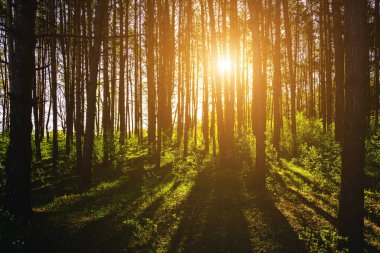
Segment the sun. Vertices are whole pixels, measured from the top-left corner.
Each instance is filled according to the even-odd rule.
[[[218,63],[219,71],[222,73],[229,72],[231,68],[231,62],[229,58],[220,58],[218,59]]]

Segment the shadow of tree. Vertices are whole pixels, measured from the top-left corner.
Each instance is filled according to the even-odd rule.
[[[306,252],[304,243],[298,238],[298,234],[293,229],[284,215],[276,206],[270,192],[266,190],[264,191],[255,191],[250,194],[250,201],[251,205],[249,210],[251,211],[256,219],[250,221],[252,232],[251,240],[253,241],[254,247],[254,252],[287,252],[291,253]]]
[[[285,252],[304,252],[304,246],[284,216],[275,206],[273,201],[268,194],[244,194],[244,183],[239,177],[240,169],[237,163],[223,166],[207,168],[199,174],[187,201],[182,207],[184,213],[180,224],[170,243],[168,252]]]
[[[316,214],[322,217],[335,227],[337,222],[336,218],[329,213],[324,210],[313,202],[309,200],[300,193],[288,187],[281,176],[277,173],[273,173],[274,178],[275,178],[277,183],[281,186],[282,190],[283,196],[290,201],[292,201],[290,197],[289,198],[289,194],[292,195],[296,196],[297,201],[299,201],[304,204],[308,206],[316,212]],[[316,198],[326,204],[328,204],[326,200],[322,201],[321,197],[316,196]]]
[[[246,175],[242,177],[242,170],[238,161],[219,165],[211,164],[198,172],[184,196],[176,199],[182,188],[190,182],[173,179],[171,164],[154,171],[152,175],[141,169],[130,171],[127,180],[113,188],[102,191],[98,194],[63,207],[56,212],[40,214],[34,222],[35,226],[30,232],[27,240],[28,252],[154,252],[160,249],[167,252],[304,252],[304,246],[281,211],[277,208],[269,192],[248,192],[245,185],[249,179]],[[76,220],[80,215],[85,221],[80,224],[68,224]],[[101,213],[92,215],[92,211]]]
[[[26,240],[27,252],[122,252],[129,249],[129,240],[133,231],[123,224],[124,220],[135,213],[139,209],[140,199],[151,198],[147,196],[155,193],[150,190],[160,184],[164,184],[170,182],[173,178],[171,172],[171,164],[152,172],[148,179],[147,172],[140,169],[136,169],[129,172],[128,177],[115,187],[102,191],[98,194],[92,195],[88,197],[82,197],[77,201],[64,206],[56,211],[44,213],[36,213],[28,232]],[[156,199],[153,199],[140,214],[141,219],[148,217],[150,213],[154,213],[164,201],[163,196],[158,195]],[[70,224],[74,220],[79,218],[74,216],[83,216],[84,219],[90,219],[82,225]],[[91,212],[95,212],[105,210],[105,214],[96,215]],[[170,190],[172,190],[179,185],[174,183]],[[149,191],[143,190],[144,185]]]

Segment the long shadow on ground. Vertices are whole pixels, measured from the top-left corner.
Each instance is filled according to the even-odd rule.
[[[109,190],[102,190],[99,194],[91,195],[52,211],[47,211],[37,215],[27,240],[29,252],[186,252],[304,252],[304,247],[284,216],[276,207],[269,193],[253,193],[246,190],[247,177],[242,175],[240,165],[231,163],[221,167],[211,163],[206,168],[198,170],[193,182],[182,181],[174,178],[170,166],[162,168],[151,177],[141,168],[135,170],[121,183]]]
[[[128,249],[128,240],[130,236],[130,232],[124,229],[123,222],[127,217],[132,215],[138,211],[142,203],[151,195],[155,194],[155,190],[161,184],[166,184],[172,180],[171,170],[171,166],[167,166],[158,170],[155,174],[160,176],[161,180],[149,180],[147,172],[140,168],[133,170],[128,173],[128,177],[121,178],[119,183],[116,186],[109,189],[100,189],[99,193],[87,196],[79,196],[77,201],[65,203],[65,205],[42,212],[37,212],[29,229],[26,240],[27,252],[122,252]],[[148,183],[151,189],[143,190]],[[159,202],[159,198],[152,203]]]
[[[273,201],[267,193],[246,193],[244,186],[245,182],[239,177],[240,170],[238,165],[233,165],[228,166],[207,168],[199,175],[186,203],[182,207],[184,212],[181,224],[172,239],[169,248],[169,252],[304,252],[304,245],[299,241],[298,237],[282,214],[275,206]]]

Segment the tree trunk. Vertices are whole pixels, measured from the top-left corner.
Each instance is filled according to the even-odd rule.
[[[325,27],[326,41],[325,45],[326,49],[325,54],[325,58],[326,64],[325,62],[326,70],[326,118],[327,128],[330,132],[331,128],[332,122],[332,60],[331,29],[331,17],[330,12],[329,1],[325,0]]]
[[[75,96],[76,94],[75,101],[75,126],[76,148],[76,171],[79,175],[80,171],[82,162],[82,137],[83,125],[82,123],[84,119],[81,116],[82,112],[81,107],[82,109],[82,93],[81,84],[82,70],[81,63],[82,55],[81,57],[82,48],[79,37],[76,37],[74,41],[74,59],[75,61],[73,65],[75,66]],[[81,14],[80,5],[80,0],[75,0],[75,12],[74,29],[74,33],[79,36],[80,32],[80,12]]]
[[[287,50],[287,55],[289,67],[290,84],[291,102],[291,129],[293,141],[293,153],[295,152],[296,148],[296,79],[295,64],[293,64],[293,57],[292,40],[291,23],[290,19],[289,14],[288,0],[284,0],[282,1],[283,5],[283,8],[285,28],[286,42]]]
[[[342,0],[333,0],[333,21],[334,37],[335,59],[335,140],[341,142],[343,139],[343,124],[344,102],[344,57],[343,32],[343,24],[342,26],[343,17],[341,7],[342,9],[343,4]]]
[[[379,0],[375,0],[375,46],[374,44],[375,52],[375,82],[374,86],[375,86],[374,96],[375,124],[375,128],[376,130],[379,124],[379,120],[380,98],[380,78],[379,74],[380,68],[380,23],[379,4]]]
[[[32,154],[31,143],[32,121],[31,123],[32,103],[32,92],[33,80],[35,75],[34,64],[34,54],[35,40],[34,29],[36,13],[36,1],[33,0],[27,1],[18,0],[13,2],[14,10],[14,21],[12,27],[13,36],[9,42],[13,52],[9,54],[10,64],[10,134],[5,167],[6,175],[5,198],[5,208],[17,215],[25,217],[29,217],[31,213],[30,189],[31,185],[30,179]]]
[[[156,92],[154,70],[155,65],[154,58],[154,45],[155,41],[154,34],[155,3],[154,0],[147,0],[147,18],[146,39],[147,61],[147,71],[148,93],[148,145],[151,150],[155,150],[156,140]]]
[[[255,172],[254,174],[255,188],[260,189],[265,189],[266,173],[266,163],[265,142],[266,120],[266,101],[267,89],[266,82],[263,78],[262,68],[263,64],[261,54],[262,56],[262,42],[260,36],[260,17],[262,5],[262,0],[252,0],[248,2],[249,6],[249,10],[251,18],[249,22],[254,44],[253,47],[253,70],[254,74],[253,83],[253,101],[255,101],[253,108],[252,116],[253,120],[252,124],[256,138],[256,159]]]
[[[38,81],[35,73],[33,83],[32,97],[33,105],[34,127],[34,135],[35,141],[34,139],[35,147],[35,156],[37,161],[41,161],[42,157],[41,152],[40,139],[41,139],[39,118],[39,109],[38,105],[39,101],[38,96],[39,95],[38,91],[38,87],[39,79]],[[7,85],[5,81],[4,83],[4,91],[8,90],[6,89]],[[4,118],[5,110],[5,104],[4,102],[3,112],[3,116]],[[38,65],[40,65],[40,57],[38,57]],[[6,94],[6,92],[3,93]],[[3,123],[4,125],[4,120]]]
[[[125,120],[125,86],[124,81],[125,65],[124,44],[124,9],[125,11],[124,5],[124,1],[120,1],[119,11],[120,19],[120,47],[119,51],[120,61],[119,84],[119,105],[120,127],[120,137],[119,142],[122,146],[124,144],[126,132],[125,125],[126,121]]]
[[[308,67],[309,83],[308,92],[309,96],[307,99],[307,114],[309,118],[314,118],[316,113],[315,111],[314,86],[314,71],[313,67],[314,61],[314,49],[313,45],[314,41],[313,15],[313,4],[312,0],[308,0],[307,3],[308,8],[309,6],[308,15],[309,16],[308,21],[307,37],[308,45]]]
[[[324,11],[325,13],[324,5],[324,1],[320,1],[319,16],[319,22],[320,34],[319,32],[320,40],[320,56],[319,60],[320,66],[319,64],[320,70],[320,116],[322,119],[323,126],[323,130],[325,133],[327,128],[326,109],[326,64],[325,66],[326,60],[325,62],[326,54],[325,32],[324,19]]]
[[[217,71],[215,62],[213,61],[212,65],[212,69],[214,81],[215,93],[215,101],[216,113],[218,133],[219,155],[221,159],[225,159],[225,129],[223,111],[222,102],[222,98],[221,81],[219,75]],[[210,18],[211,40],[211,49],[212,59],[217,59],[218,54],[217,53],[217,42],[216,37],[215,24],[214,7],[213,0],[208,0],[208,5]]]
[[[97,80],[101,46],[101,43],[103,39],[104,19],[106,18],[106,14],[108,9],[108,0],[98,0],[97,5],[95,10],[94,31],[94,41],[90,48],[90,63],[89,82],[87,86],[87,102],[86,121],[86,125],[84,143],[83,159],[82,164],[82,186],[85,189],[91,186],[91,164],[94,142],[94,125],[95,121],[96,101]]]
[[[192,10],[192,0],[187,0],[186,9],[186,19],[185,54],[185,68],[186,90],[185,113],[185,118],[184,141],[184,157],[188,156],[188,144],[190,125],[191,118],[190,117],[190,102],[191,96],[190,92],[191,80],[191,44]]]
[[[204,0],[200,1],[201,7],[201,11],[202,33],[202,51],[203,73],[203,91],[202,122],[202,128],[205,147],[204,151],[207,155],[209,151],[209,94],[208,89],[209,91],[208,82],[209,84],[208,75],[208,63],[205,30],[206,30],[205,19],[206,19],[204,1],[202,1]]]
[[[273,139],[273,145],[276,150],[279,151],[280,144],[281,124],[281,103],[280,105],[282,88],[281,81],[281,33],[280,26],[281,8],[281,4],[280,0],[276,0],[275,7],[275,37],[274,54],[273,65],[274,69],[273,80],[273,114],[274,118]]]
[[[108,19],[105,19],[104,26],[103,55],[103,78],[104,82],[103,91],[103,115],[102,119],[103,123],[103,163],[107,165],[109,161],[110,157],[110,123],[111,125],[110,118],[110,93],[109,70],[109,43],[108,34],[109,36],[108,27],[109,29],[108,23]]]
[[[117,7],[116,9],[117,3],[116,5],[117,0],[114,0],[112,4],[113,4],[113,9],[112,14],[113,12],[112,21],[112,34],[113,34],[111,50],[112,57],[111,76],[111,94],[110,109],[111,113],[110,118],[110,139],[111,149],[113,150],[115,149],[114,144],[115,124],[116,102],[116,82],[117,76],[116,78],[117,58],[117,54],[116,50],[117,46],[116,41],[116,34],[117,12]],[[112,156],[113,152],[111,152]]]
[[[56,170],[58,165],[58,118],[57,120],[58,112],[57,89],[57,68],[56,45],[56,35],[55,37],[56,29],[55,0],[49,0],[49,16],[50,24],[49,22],[51,36],[50,39],[51,73],[51,97],[52,101],[53,119],[53,139],[52,146],[53,144],[52,151],[53,151],[52,156],[52,165],[54,170]]]
[[[350,252],[363,252],[364,240],[364,172],[365,150],[365,139],[367,110],[368,67],[368,55],[367,6],[366,1],[346,0],[344,3],[345,13],[344,11],[345,25],[344,29],[346,58],[345,65],[345,89],[344,136],[343,145],[341,187],[338,217],[338,230],[341,236],[348,237],[348,241],[341,241],[341,246],[347,247]]]

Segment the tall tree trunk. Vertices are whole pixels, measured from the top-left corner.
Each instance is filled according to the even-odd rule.
[[[167,108],[168,113],[167,116],[167,125],[168,129],[167,134],[168,142],[171,143],[172,139],[173,131],[172,102],[173,92],[174,94],[175,80],[175,55],[176,51],[175,42],[175,36],[176,32],[175,27],[175,23],[176,9],[175,11],[176,2],[172,1],[171,11],[170,15],[168,12],[167,18],[168,22],[169,32],[168,39],[169,37],[168,49],[169,53],[168,58],[169,56],[168,63],[168,85]]]
[[[313,66],[314,62],[314,38],[313,17],[313,4],[312,0],[308,0],[307,3],[308,9],[309,7],[308,14],[308,27],[307,31],[308,51],[308,72],[309,78],[308,82],[309,82],[308,92],[309,96],[307,99],[307,113],[308,117],[313,118],[316,116],[315,108],[314,89],[314,70]]]
[[[172,126],[171,127],[172,119],[172,105],[171,107],[172,88],[173,82],[171,76],[171,57],[172,51],[176,51],[171,47],[171,31],[170,12],[170,8],[169,1],[165,0],[164,4],[163,23],[163,32],[165,40],[163,42],[163,66],[165,85],[163,101],[164,105],[163,126],[164,140],[163,138],[165,144],[169,144],[171,142]]]
[[[7,43],[7,48],[9,63],[8,67],[9,71],[9,83],[13,77],[13,67],[11,67],[15,64],[13,63],[14,57],[14,43],[13,45],[14,39],[14,35],[11,31],[6,34],[7,35],[6,39]],[[6,23],[7,27],[13,27],[13,11],[12,7],[13,5],[12,0],[7,0],[6,5]],[[10,127],[10,115],[9,116],[8,114],[8,119],[7,125]],[[8,112],[10,114],[10,105],[9,105]],[[9,90],[11,85],[12,84],[9,84]],[[6,129],[10,130],[10,128]],[[10,100],[9,103],[10,104]]]
[[[280,106],[282,86],[281,81],[281,33],[280,26],[281,8],[281,4],[280,0],[276,0],[275,7],[275,37],[274,54],[273,65],[274,69],[273,80],[273,114],[274,118],[273,139],[273,145],[276,150],[279,151],[280,144],[281,124],[281,104]]]
[[[230,45],[231,45],[230,51],[232,56],[231,59],[232,63],[231,76],[232,83],[231,81],[231,111],[230,113],[234,114],[235,94],[236,89],[236,103],[237,123],[239,134],[244,127],[243,107],[244,91],[240,74],[241,70],[240,63],[240,31],[238,15],[238,0],[232,0],[230,5],[231,15],[231,32],[230,30],[231,41]]]
[[[9,43],[12,48],[9,55],[10,63],[10,134],[5,167],[6,175],[5,198],[5,208],[17,215],[25,217],[29,217],[31,213],[30,189],[31,185],[30,179],[32,154],[31,143],[32,121],[31,123],[32,103],[32,92],[33,80],[35,75],[34,64],[34,54],[35,40],[34,29],[36,13],[36,1],[32,0],[29,1],[17,0],[13,2],[14,10],[14,20],[11,31],[13,34]],[[10,0],[7,4],[11,4]]]
[[[333,0],[333,24],[334,34],[335,64],[335,139],[340,142],[343,140],[343,124],[344,102],[344,57],[343,32],[343,26],[342,22],[343,20],[342,9],[343,4],[342,0]]]
[[[330,1],[326,0],[325,3],[325,24],[326,42],[325,47],[326,45],[325,61],[326,59],[325,67],[326,65],[326,119],[327,127],[329,131],[331,130],[332,122],[332,47],[331,42],[332,44],[331,35],[331,22],[329,2]]]
[[[73,122],[74,100],[74,82],[70,82],[70,73],[69,69],[70,59],[70,49],[71,41],[63,37],[62,36],[59,40],[61,47],[63,67],[64,84],[65,88],[64,90],[66,113],[66,142],[65,147],[66,155],[69,155],[71,150],[71,146],[73,139]],[[67,22],[66,14],[65,9],[65,5],[60,0],[59,4],[60,12],[60,30],[61,34],[67,34],[67,26],[70,29],[71,22]]]
[[[155,65],[154,58],[154,45],[155,41],[154,34],[155,4],[154,0],[147,0],[147,18],[146,39],[147,61],[147,71],[148,93],[148,145],[150,149],[155,150],[156,140],[156,92],[154,70]]]
[[[134,73],[135,101],[135,136],[139,138],[140,128],[140,97],[139,66],[139,45],[137,37],[138,35],[138,5],[137,0],[135,0],[134,3],[134,32],[135,36],[134,43]],[[166,43],[168,43],[167,40]]]
[[[201,7],[201,11],[202,33],[202,51],[203,73],[203,90],[202,119],[202,129],[205,147],[205,153],[208,154],[209,150],[209,91],[208,82],[209,84],[208,75],[208,60],[207,55],[206,38],[205,32],[206,28],[205,21],[206,18],[205,13],[205,5],[203,0],[201,2],[200,0]]]
[[[140,14],[141,4],[135,0],[134,7],[134,37],[135,35],[134,44],[134,73],[135,103],[135,135],[140,143],[142,139],[141,132],[142,134],[142,90],[141,67],[141,37],[140,26],[141,18]],[[131,80],[131,76],[130,71],[127,71],[127,79]],[[129,11],[126,11],[126,20],[128,21],[129,19],[128,15]],[[126,48],[128,48],[129,41],[127,38],[126,43]],[[126,54],[126,58],[128,59],[129,55],[127,49]],[[129,83],[132,89],[132,80]],[[129,136],[131,136],[132,132],[128,132]],[[129,102],[127,100],[126,103],[128,107]],[[128,91],[127,99],[130,96]],[[128,22],[127,22],[125,26],[128,27]],[[128,61],[126,65],[128,70]],[[128,90],[128,85],[126,89]]]
[[[293,64],[293,58],[292,39],[291,24],[290,17],[289,13],[288,0],[284,0],[282,1],[283,5],[283,8],[285,28],[287,55],[289,67],[290,84],[291,102],[291,130],[293,141],[293,153],[295,152],[296,148],[296,79],[295,64]]]
[[[215,90],[215,102],[217,122],[217,127],[219,150],[219,155],[221,159],[225,159],[225,149],[226,151],[225,142],[225,130],[223,110],[222,103],[222,93],[220,76],[217,72],[216,65],[214,61],[212,64],[212,68]],[[211,49],[212,59],[217,59],[218,54],[217,53],[217,45],[215,25],[214,6],[213,0],[208,0],[208,5],[210,18],[211,40]]]
[[[97,87],[98,67],[100,58],[101,44],[103,39],[104,21],[108,8],[108,0],[98,0],[97,5],[95,10],[94,29],[94,40],[93,45],[90,46],[90,63],[89,82],[87,86],[87,102],[86,121],[86,125],[84,143],[83,159],[82,164],[82,187],[87,188],[91,185],[91,164],[94,142],[94,125],[96,106],[96,93]]]
[[[105,19],[104,26],[103,54],[103,78],[104,82],[103,91],[103,115],[102,119],[103,123],[103,163],[108,164],[110,157],[110,123],[111,125],[110,118],[110,93],[109,70],[109,40],[108,38],[109,34],[108,30],[109,26],[108,23],[108,19]]]
[[[120,57],[120,62],[119,83],[119,105],[120,127],[120,136],[119,143],[123,145],[125,140],[126,133],[125,124],[126,123],[125,118],[125,86],[124,81],[125,65],[124,44],[124,10],[129,8],[128,7],[128,0],[127,3],[127,8],[124,7],[125,3],[125,1],[121,0],[123,1],[120,1],[119,9],[120,21],[120,47],[119,51]]]
[[[375,0],[375,46],[374,44],[375,52],[375,84],[374,99],[375,121],[375,128],[377,129],[379,122],[380,99],[380,78],[379,74],[380,68],[380,23],[379,4],[379,0]]]
[[[116,99],[116,82],[117,76],[116,78],[117,58],[117,54],[116,50],[117,46],[116,39],[117,34],[116,34],[117,12],[117,7],[116,9],[117,4],[117,0],[114,0],[112,4],[113,4],[112,27],[112,34],[113,34],[111,50],[112,57],[111,76],[111,91],[110,112],[110,142],[112,150],[114,150],[114,141],[115,125]],[[111,151],[111,155],[113,154]]]
[[[49,9],[50,31],[51,35],[50,40],[50,45],[51,67],[51,94],[53,114],[53,139],[52,146],[53,144],[52,151],[53,151],[52,156],[52,160],[53,170],[57,169],[58,163],[58,118],[57,120],[58,112],[57,89],[57,68],[56,45],[56,29],[55,0],[49,0]]]
[[[223,88],[223,93],[222,91],[223,96],[222,101],[224,102],[222,108],[224,115],[224,142],[225,146],[230,148],[224,150],[227,152],[231,151],[231,149],[233,142],[233,119],[231,118],[230,107],[230,86],[232,85],[229,79],[230,75],[230,69],[224,69],[219,73],[222,82],[220,84]],[[228,32],[227,27],[227,0],[219,0],[219,5],[221,9],[221,20],[220,43],[220,50],[221,54],[219,57],[220,60],[227,61],[226,56],[228,55],[227,48],[227,36]],[[223,158],[228,158],[227,156],[223,156]],[[231,65],[230,61],[228,64]]]
[[[326,60],[325,62],[326,55],[325,26],[324,22],[325,16],[324,14],[325,10],[324,5],[324,1],[320,1],[319,15],[319,19],[320,25],[319,23],[320,33],[319,32],[320,40],[320,56],[319,60],[320,66],[319,64],[320,70],[320,116],[322,119],[323,126],[323,130],[325,133],[327,129],[326,104],[326,64],[325,66]]]
[[[255,182],[255,188],[260,189],[265,188],[266,174],[266,163],[265,142],[266,120],[266,101],[267,89],[266,82],[263,78],[262,68],[263,64],[261,54],[262,56],[262,42],[260,36],[260,25],[261,21],[260,17],[262,5],[262,0],[248,0],[250,14],[251,18],[249,22],[254,44],[253,47],[253,70],[254,74],[253,83],[253,100],[254,102],[252,116],[253,120],[252,124],[253,124],[254,133],[256,137],[256,161],[254,178]]]
[[[74,56],[75,76],[75,126],[76,148],[76,172],[79,174],[82,164],[82,143],[83,123],[82,125],[84,119],[81,117],[82,113],[82,91],[81,87],[82,69],[81,62],[82,58],[81,54],[82,50],[81,41],[79,38],[80,32],[80,18],[81,8],[79,0],[75,0],[75,9],[74,32],[77,36],[74,40],[74,53],[73,51]]]
[[[364,240],[364,172],[365,150],[365,139],[367,111],[368,67],[368,42],[367,5],[366,1],[346,0],[344,3],[344,13],[345,23],[344,32],[346,57],[345,66],[345,101],[344,124],[344,133],[342,163],[341,190],[338,217],[338,230],[341,236],[348,237],[348,241],[341,241],[341,246],[347,247],[350,252],[363,252]]]
[[[190,92],[191,80],[191,43],[192,16],[193,9],[192,8],[192,0],[187,0],[186,9],[186,19],[185,54],[185,68],[186,90],[185,113],[185,118],[184,141],[184,157],[188,156],[188,143],[191,118],[190,117],[190,102],[191,96]]]
[[[183,1],[180,1],[179,4],[178,11],[179,15],[178,22],[178,48],[178,74],[177,97],[177,146],[180,147],[181,145],[182,138],[183,134],[183,114],[184,107],[183,103],[184,99],[183,98],[184,94],[183,81],[183,70],[184,66],[183,55],[183,35],[182,31],[183,21],[183,14],[182,16],[183,8]]]
[[[35,156],[37,161],[41,161],[42,158],[40,142],[41,136],[40,132],[39,113],[39,109],[38,105],[39,101],[38,97],[39,93],[38,92],[39,80],[37,80],[36,74],[35,72],[35,76],[33,82],[32,99],[33,103],[33,107],[34,127],[34,134],[35,152]],[[7,88],[7,83],[3,81],[4,85],[4,94],[6,94]],[[40,66],[41,57],[38,57],[38,66]],[[3,118],[5,115],[5,104],[4,102],[3,113]],[[37,55],[40,56],[40,54]],[[4,125],[4,120],[3,123]],[[4,126],[3,129],[4,131]]]

